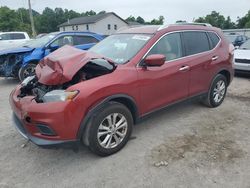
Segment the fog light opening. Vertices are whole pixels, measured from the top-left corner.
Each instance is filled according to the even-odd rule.
[[[49,127],[47,125],[39,124],[38,123],[37,127],[39,131],[42,135],[49,136],[56,136],[55,132]]]
[[[31,123],[32,122],[31,117],[27,116],[25,119],[26,122]]]

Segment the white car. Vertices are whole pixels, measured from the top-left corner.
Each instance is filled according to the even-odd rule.
[[[235,50],[234,59],[235,57],[234,67],[236,72],[249,72],[250,74],[250,40],[248,40],[243,44],[242,44],[239,48]]]
[[[30,39],[29,35],[25,32],[0,32],[0,50],[8,49],[9,48],[18,47],[25,43],[26,41],[30,40]]]

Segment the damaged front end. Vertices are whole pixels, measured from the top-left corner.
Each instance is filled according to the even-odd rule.
[[[16,77],[18,76],[18,72],[22,64],[23,59],[26,54],[27,53],[18,53],[16,54],[8,54],[0,55],[0,77]]]
[[[66,46],[52,53],[48,56],[42,60],[36,68],[36,75],[31,77],[26,78],[21,85],[20,94],[17,96],[20,98],[27,96],[34,96],[34,98],[37,103],[41,103],[59,101],[65,101],[74,98],[78,93],[78,91],[66,91],[69,87],[78,83],[92,79],[103,75],[108,74],[114,71],[116,67],[114,63],[106,58],[100,56],[86,51],[79,50],[72,47]]]

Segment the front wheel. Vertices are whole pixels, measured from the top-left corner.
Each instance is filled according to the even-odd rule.
[[[90,125],[88,137],[89,147],[93,152],[101,156],[107,156],[113,154],[117,152],[125,146],[129,139],[132,132],[133,124],[133,119],[131,113],[126,106],[120,103],[114,102],[110,102],[104,107],[103,107],[93,119]]]
[[[222,103],[226,95],[227,90],[227,86],[228,86],[226,77],[224,75],[218,74],[214,79],[211,85],[210,89],[206,98],[204,99],[203,103],[209,107],[213,107],[211,108],[218,107]]]
[[[20,68],[18,75],[20,81],[22,81],[26,78],[30,76],[36,75],[35,74],[35,72],[36,64],[31,63],[26,65],[25,66]]]

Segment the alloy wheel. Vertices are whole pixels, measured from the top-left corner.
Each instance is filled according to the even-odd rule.
[[[99,126],[97,133],[97,136],[99,144],[104,148],[108,149],[117,147],[123,140],[127,133],[128,127],[128,122],[124,115],[123,115],[119,113],[112,113],[105,117]]]

